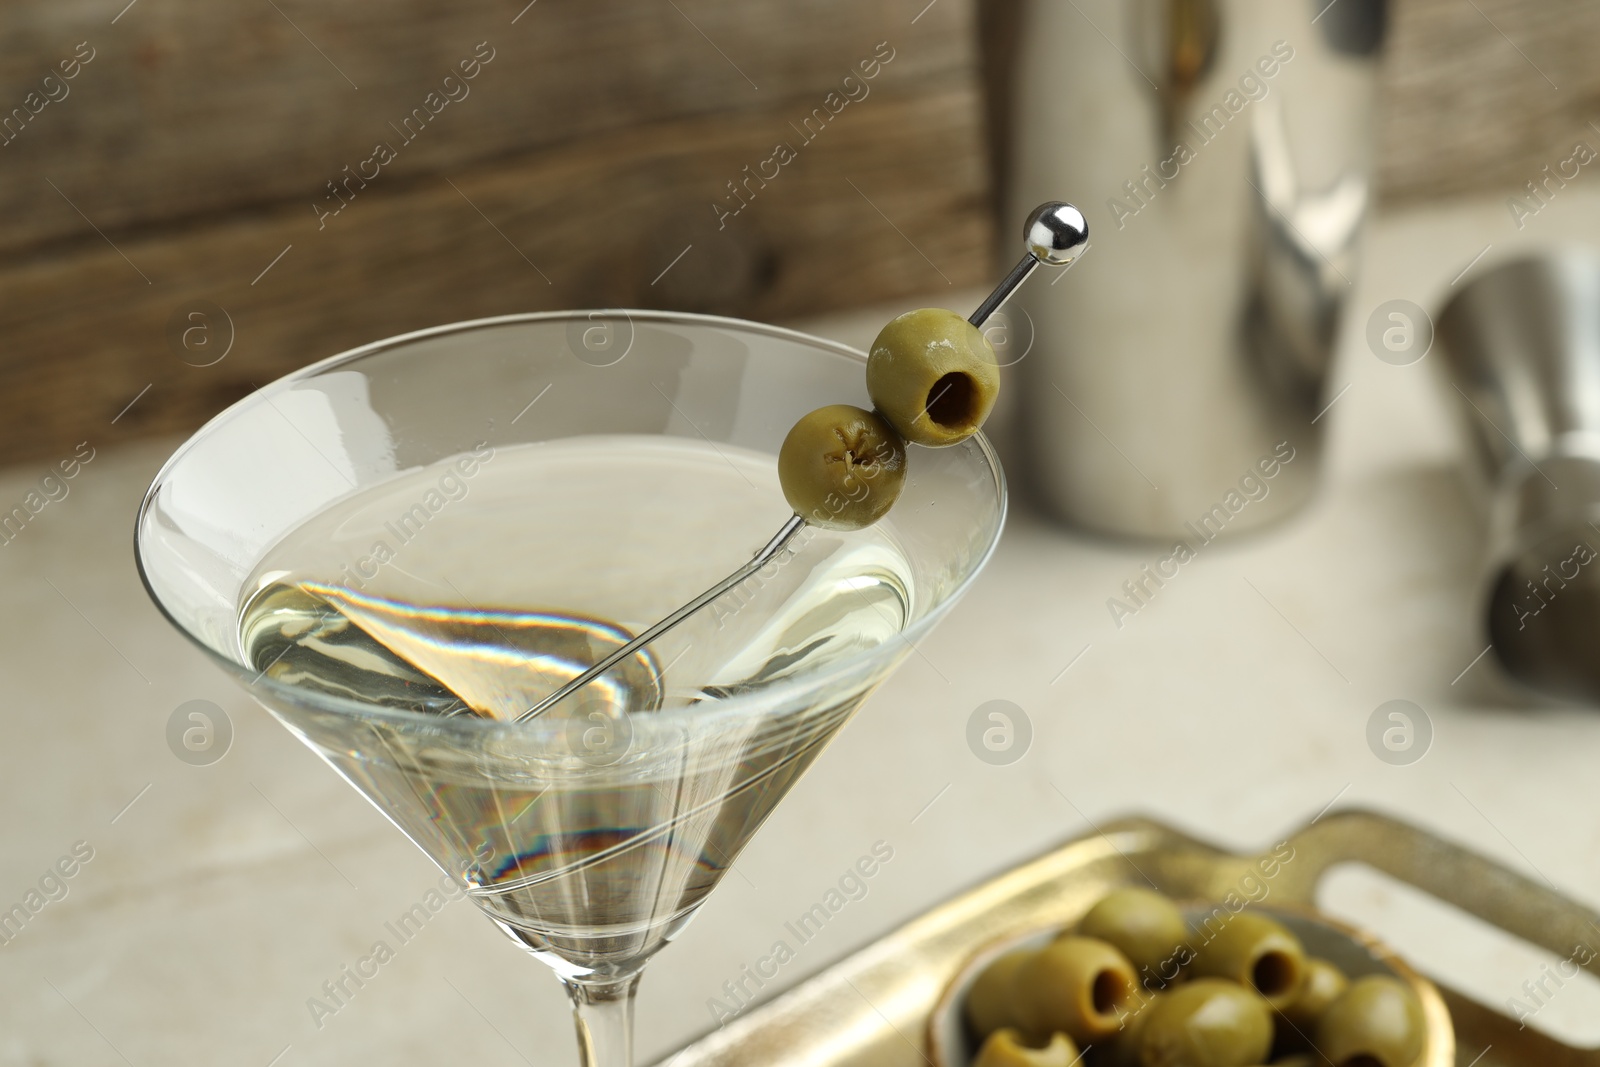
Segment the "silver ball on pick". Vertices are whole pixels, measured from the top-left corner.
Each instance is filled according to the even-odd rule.
[[[1024,227],[1025,254],[1018,263],[980,305],[968,321],[981,329],[986,321],[997,311],[1040,263],[1061,266],[1069,265],[1088,244],[1088,224],[1081,211],[1067,202],[1051,201],[1040,205],[1031,212]]]
[[[1088,243],[1088,224],[1081,211],[1067,202],[1046,202],[1031,212],[1024,226],[1024,239],[1029,254],[1039,261],[1053,265],[1063,266],[1073,261]]]

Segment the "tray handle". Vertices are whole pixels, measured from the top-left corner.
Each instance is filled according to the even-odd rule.
[[[1330,867],[1349,861],[1363,862],[1530,943],[1564,957],[1580,942],[1600,953],[1600,915],[1570,899],[1545,881],[1531,879],[1485,856],[1389,816],[1367,810],[1347,809],[1326,816],[1293,835],[1290,842],[1304,860],[1288,869],[1305,882],[1300,887],[1310,901],[1316,884]],[[1599,960],[1586,968],[1600,977]]]
[[[1389,816],[1365,809],[1345,809],[1318,819],[1289,838],[1297,853],[1296,861],[1283,869],[1295,880],[1294,890],[1306,903],[1314,903],[1316,887],[1331,867],[1350,862],[1362,862],[1512,935],[1564,958],[1574,957],[1577,946],[1586,946],[1588,963],[1573,960],[1590,974],[1600,978],[1600,914],[1568,898],[1546,881],[1525,876],[1488,857]],[[1574,1049],[1521,1027],[1514,1034],[1527,1053],[1509,1062],[1539,1062],[1545,1067],[1600,1063],[1600,1051]],[[1453,994],[1450,998],[1458,1029],[1464,1024],[1474,1031],[1486,1029],[1489,1016],[1503,1021],[1495,1030],[1515,1025],[1500,1011]],[[1511,1047],[1503,1051],[1517,1057]]]

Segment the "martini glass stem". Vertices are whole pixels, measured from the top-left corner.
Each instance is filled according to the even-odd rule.
[[[633,1021],[635,1000],[640,974],[606,982],[563,980],[573,1004],[581,1067],[633,1067]]]

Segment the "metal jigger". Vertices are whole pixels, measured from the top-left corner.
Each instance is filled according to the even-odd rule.
[[[1497,659],[1514,679],[1535,689],[1565,698],[1600,704],[1600,513],[1600,251],[1572,248],[1512,261],[1483,272],[1460,291],[1438,316],[1437,336],[1457,392],[1470,443],[1469,467],[1490,527],[1484,622]]]
[[[980,329],[1040,264],[1064,266],[1072,262],[1087,244],[1088,226],[1083,214],[1071,204],[1055,201],[1042,204],[1030,214],[1024,227],[1025,255],[967,320]],[[517,718],[521,722],[537,716],[624,661],[756,573],[772,559],[807,525],[804,518],[793,514],[766,545],[736,571],[679,608],[578,675]]]

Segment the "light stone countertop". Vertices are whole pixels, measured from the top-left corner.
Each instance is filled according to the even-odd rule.
[[[1499,685],[1484,649],[1472,608],[1481,535],[1455,474],[1457,448],[1432,357],[1409,367],[1388,366],[1367,351],[1359,328],[1377,303],[1402,296],[1429,308],[1487,243],[1487,263],[1522,245],[1600,234],[1600,198],[1575,187],[1518,233],[1498,198],[1387,216],[1376,225],[1330,394],[1350,385],[1327,416],[1331,438],[1322,490],[1308,510],[1261,535],[1208,547],[1119,630],[1105,604],[1156,552],[1061,532],[1017,506],[993,564],[964,603],[876,696],[772,817],[691,927],[646,974],[638,1013],[642,1064],[712,1026],[708,1003],[880,840],[894,856],[767,987],[772,994],[965,887],[1118,814],[1145,813],[1231,847],[1262,848],[1333,804],[1378,807],[1453,838],[1600,906],[1600,714],[1538,704]],[[445,905],[339,1013],[315,1025],[306,1000],[387,934],[384,925],[425,897],[438,875],[421,853],[175,633],[148,602],[131,563],[132,516],[145,486],[175,441],[99,453],[0,556],[1,654],[8,693],[0,745],[0,801],[9,815],[0,854],[0,911],[20,901],[74,846],[93,855],[9,943],[0,944],[0,1067],[385,1063],[573,1064],[575,1055],[564,997],[553,980],[464,903]],[[1330,888],[1329,906],[1372,922],[1428,968],[1500,1005],[1537,973],[1540,956],[1459,932],[1460,919],[1423,912],[1409,896],[1352,873]],[[169,752],[163,732],[174,707],[197,698],[222,705],[236,730],[231,751],[213,766],[187,766]],[[1430,753],[1409,767],[1380,762],[1364,739],[1372,710],[1395,697],[1423,706],[1436,730]],[[1032,748],[1010,767],[981,763],[966,746],[967,717],[990,699],[1015,701],[1032,722]],[[1539,1022],[1600,1043],[1600,992],[1573,984],[1540,1013]],[[894,307],[797,324],[862,346]],[[43,465],[0,473],[0,500],[9,508],[43,472]],[[927,299],[965,309],[979,294],[937,293]]]

